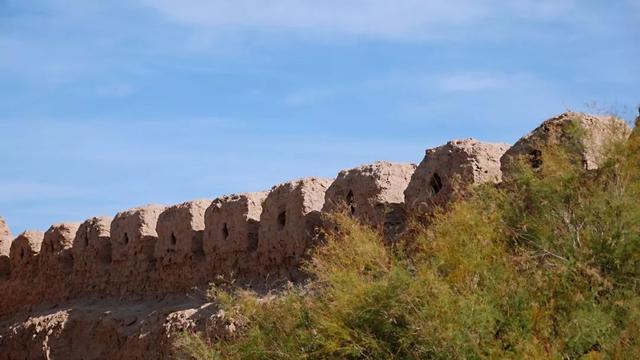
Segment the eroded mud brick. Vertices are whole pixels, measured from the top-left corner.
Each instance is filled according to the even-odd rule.
[[[44,301],[55,301],[68,295],[71,290],[71,276],[73,269],[73,257],[71,248],[80,224],[76,223],[63,223],[53,225],[45,232],[39,255],[39,281],[42,285],[42,296]]]
[[[631,129],[624,121],[613,116],[596,115],[574,112],[566,112],[543,122],[541,125],[520,139],[502,156],[501,165],[504,179],[508,179],[510,174],[514,171],[514,166],[519,159],[523,159],[534,168],[542,166],[544,152],[551,147],[560,145],[564,149],[577,156],[583,167],[588,170],[597,169],[606,154],[607,146],[613,141],[626,139],[631,134]]]
[[[205,212],[211,203],[211,200],[196,200],[169,207],[160,214],[157,225],[158,241],[155,250],[155,255],[158,260],[164,263],[181,263],[189,261],[195,258],[203,258],[204,254],[203,247],[203,234],[205,226]]]
[[[420,213],[432,211],[435,207],[445,205],[458,194],[474,185],[485,183],[497,183],[501,181],[500,158],[510,146],[506,144],[481,142],[474,139],[459,140],[451,141],[445,145],[427,150],[424,158],[415,171],[408,186],[404,193],[406,204],[409,210]]]
[[[9,258],[12,236],[8,226],[5,220],[0,216],[0,280],[4,279],[10,275],[10,262]]]
[[[324,204],[325,193],[333,180],[313,178],[307,178],[274,186],[267,196],[263,204],[263,210],[260,217],[260,223],[258,247],[258,260],[268,274],[294,275],[296,267],[309,248],[314,245],[318,230],[322,223],[321,210]]]
[[[323,212],[329,213],[344,210],[351,214],[362,222],[381,227],[387,232],[393,231],[404,222],[404,192],[416,168],[415,164],[395,163],[382,161],[346,170],[341,171],[326,192]]]
[[[11,244],[10,251],[10,261],[12,272],[12,277],[25,277],[32,276],[37,271],[38,261],[38,257],[44,237],[44,233],[39,231],[25,231],[19,235]]]
[[[251,193],[235,194],[221,197],[214,200],[206,211],[205,218],[205,225],[204,246],[207,262],[210,266],[210,271],[215,274],[232,274],[238,276],[245,276],[257,270],[256,258],[255,254],[258,244],[260,218],[263,203],[268,192]]]
[[[0,297],[0,315],[6,314],[42,301],[42,287],[49,285],[41,281],[39,255],[44,236],[44,233],[39,231],[25,231],[17,236],[10,245],[10,261],[11,273],[9,278],[3,285],[3,293]]]
[[[116,215],[111,224],[111,241],[112,253],[111,282],[113,291],[121,295],[127,295],[143,293],[149,290],[149,280],[155,268],[155,261],[154,252],[157,239],[156,225],[159,215],[165,210],[165,206],[155,205],[149,205],[124,211]]]
[[[111,268],[111,246],[110,229],[112,218],[108,217],[94,217],[87,220],[80,225],[73,242],[72,251],[74,259],[74,286],[79,293],[99,290],[103,291],[106,288]]]
[[[72,272],[73,268],[73,257],[71,252],[71,248],[80,224],[74,223],[62,223],[53,225],[45,232],[39,256],[40,262],[42,268],[48,268],[64,274],[68,274]]]
[[[211,204],[211,200],[196,200],[169,207],[159,215],[157,226],[158,240],[155,249],[155,255],[157,262],[157,270],[153,282],[160,292],[167,293],[183,292],[205,282],[206,265],[203,248],[204,216],[207,207]]]

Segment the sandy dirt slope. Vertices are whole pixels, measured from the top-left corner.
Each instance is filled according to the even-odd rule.
[[[215,305],[206,302],[204,296],[191,296],[139,301],[120,302],[116,300],[99,300],[85,299],[48,308],[37,308],[28,313],[15,314],[0,318],[0,359],[159,359],[174,358],[171,341],[176,332],[187,329],[196,330],[203,328],[208,319],[216,314]]]

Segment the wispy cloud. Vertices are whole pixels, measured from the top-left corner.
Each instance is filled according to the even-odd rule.
[[[9,180],[0,181],[0,202],[22,201],[35,200],[41,201],[55,199],[72,198],[84,196],[88,194],[88,190],[75,187],[52,184],[44,182]]]
[[[510,84],[509,83],[504,75],[499,74],[481,73],[464,73],[439,77],[437,81],[437,89],[443,92],[473,92],[498,89],[506,87]]]
[[[284,101],[285,105],[294,107],[310,105],[313,105],[331,100],[338,96],[342,93],[340,90],[332,88],[317,88],[313,89],[303,89],[290,93],[285,96]]]
[[[104,97],[125,97],[133,94],[137,92],[137,88],[131,84],[123,83],[116,84],[112,84],[99,87],[96,90],[96,95]]]
[[[412,35],[427,28],[444,25],[465,23],[482,17],[486,9],[480,2],[465,0],[437,0],[433,1],[415,0],[401,0],[397,1],[369,0],[347,1],[342,0],[312,1],[278,0],[267,3],[256,0],[217,1],[189,0],[178,2],[167,0],[141,0],[146,4],[170,20],[186,25],[206,28],[225,29],[233,28],[287,30],[305,30],[317,33],[381,36],[397,38]]]
[[[320,1],[276,0],[267,2],[256,0],[185,0],[178,2],[170,0],[139,0],[144,4],[171,21],[184,25],[204,29],[227,30],[258,29],[262,31],[301,31],[309,33],[325,35],[350,35],[394,39],[415,39],[448,38],[459,28],[469,26],[500,17],[545,20],[557,18],[572,11],[575,6],[575,0],[400,0],[393,1],[383,0],[330,0]]]

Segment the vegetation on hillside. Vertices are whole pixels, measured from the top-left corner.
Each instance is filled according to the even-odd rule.
[[[336,215],[337,230],[328,235],[325,243],[315,251],[306,268],[312,279],[308,285],[294,287],[270,297],[261,297],[245,291],[215,290],[226,320],[236,330],[218,335],[180,337],[177,346],[192,357],[204,359],[492,359],[496,358],[565,359],[640,359],[640,135],[623,144],[612,144],[608,159],[599,170],[592,172],[583,169],[580,162],[572,158],[572,146],[579,146],[579,141],[544,153],[541,167],[533,169],[523,162],[510,182],[501,185],[479,187],[445,211],[434,214],[427,224],[416,222],[409,233],[394,248],[385,247],[379,233],[340,214]]]

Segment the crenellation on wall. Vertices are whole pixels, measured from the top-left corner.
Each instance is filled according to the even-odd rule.
[[[206,267],[203,246],[203,235],[205,227],[205,212],[212,200],[196,200],[168,207],[159,215],[156,227],[158,238],[155,248],[155,257],[157,261],[157,277],[153,282],[165,292],[178,291],[183,291],[195,285],[206,281],[205,272]]]
[[[404,192],[416,168],[416,164],[402,163],[394,163],[386,161],[379,161],[372,164],[363,165],[355,168],[341,171],[335,180],[326,191],[323,212],[330,213],[337,211],[346,211],[352,216],[362,222],[374,226],[384,233],[385,239],[391,240],[401,232],[406,212],[404,205]]]
[[[274,186],[265,199],[260,219],[258,250],[259,265],[265,275],[273,278],[284,277],[295,279],[301,276],[298,266],[310,248],[317,242],[317,238],[322,222],[321,212],[325,199],[325,193],[331,184],[332,180],[312,177],[293,181]]]
[[[111,272],[111,290],[116,295],[140,295],[151,291],[150,281],[156,268],[155,247],[158,238],[156,228],[158,217],[165,210],[165,206],[157,205],[149,205],[128,210],[117,214],[111,224],[110,232],[111,236],[112,261]]]
[[[11,244],[10,253],[10,261],[12,272],[12,278],[24,278],[32,276],[36,273],[39,262],[38,255],[39,254],[44,237],[44,233],[40,231],[27,230],[16,237]]]
[[[407,222],[406,212],[421,215],[429,214],[437,207],[444,206],[475,185],[499,183],[518,157],[529,161],[547,146],[567,142],[574,130],[570,124],[578,124],[584,132],[577,154],[588,170],[597,167],[608,141],[626,138],[630,131],[627,125],[615,118],[576,113],[565,113],[549,120],[521,139],[513,146],[482,142],[474,139],[456,140],[428,150],[419,165],[381,161],[341,171],[335,179],[305,178],[276,185],[267,192],[246,193],[222,196],[213,200],[196,200],[172,206],[149,205],[120,212],[113,217],[93,217],[80,224],[55,224],[45,233],[34,231],[23,232],[12,241],[6,222],[0,217],[0,293],[12,295],[0,297],[0,315],[41,303],[55,303],[73,297],[129,297],[173,295],[205,290],[209,283],[218,281],[219,276],[258,285],[281,280],[297,281],[305,278],[299,266],[320,239],[323,227],[331,226],[324,214],[343,209],[362,222],[383,230],[386,240],[393,239],[402,232]]]
[[[507,144],[482,142],[470,137],[469,139],[450,141],[445,145],[426,150],[424,158],[415,171],[404,193],[407,207],[411,212],[428,213],[447,204],[472,186],[485,183],[497,183],[501,182],[500,158],[509,147]]]
[[[9,227],[4,219],[5,218],[0,217],[0,281],[6,280],[10,274],[11,269],[9,257],[12,237]]]
[[[257,250],[259,238],[260,217],[268,192],[247,193],[228,195],[215,199],[206,211],[205,220],[204,249],[210,274],[214,276],[219,275],[243,278],[254,276],[258,266]]]
[[[40,267],[39,255],[44,237],[44,233],[40,231],[27,230],[17,236],[11,244],[10,251],[10,264],[11,270],[9,279],[1,284],[2,288],[1,294],[11,294],[11,296],[0,296],[0,315],[6,314],[25,307],[36,304],[43,301],[42,294],[44,287],[50,285],[40,281],[40,275],[43,271]]]
[[[504,178],[508,179],[519,159],[524,159],[532,168],[537,168],[543,165],[543,155],[550,146],[561,146],[571,155],[575,155],[585,169],[592,170],[598,168],[606,152],[608,146],[611,142],[628,138],[632,131],[628,124],[623,120],[610,115],[597,115],[574,112],[566,112],[545,121],[510,147],[501,158],[501,168]]]
[[[71,289],[71,276],[73,269],[73,257],[71,249],[77,231],[80,225],[79,223],[59,223],[51,226],[45,233],[38,256],[40,271],[38,275],[39,283],[46,284],[42,289],[41,296],[46,299],[53,300],[57,300],[67,297]]]
[[[72,245],[72,253],[74,261],[73,274],[74,293],[85,294],[93,294],[106,292],[109,281],[112,261],[110,229],[112,217],[93,217],[82,223],[78,229]]]
[[[76,233],[80,225],[79,223],[62,223],[53,225],[45,232],[38,258],[42,266],[52,270],[59,271],[64,274],[70,274],[73,268],[73,257],[71,251],[72,245],[76,236]]]

